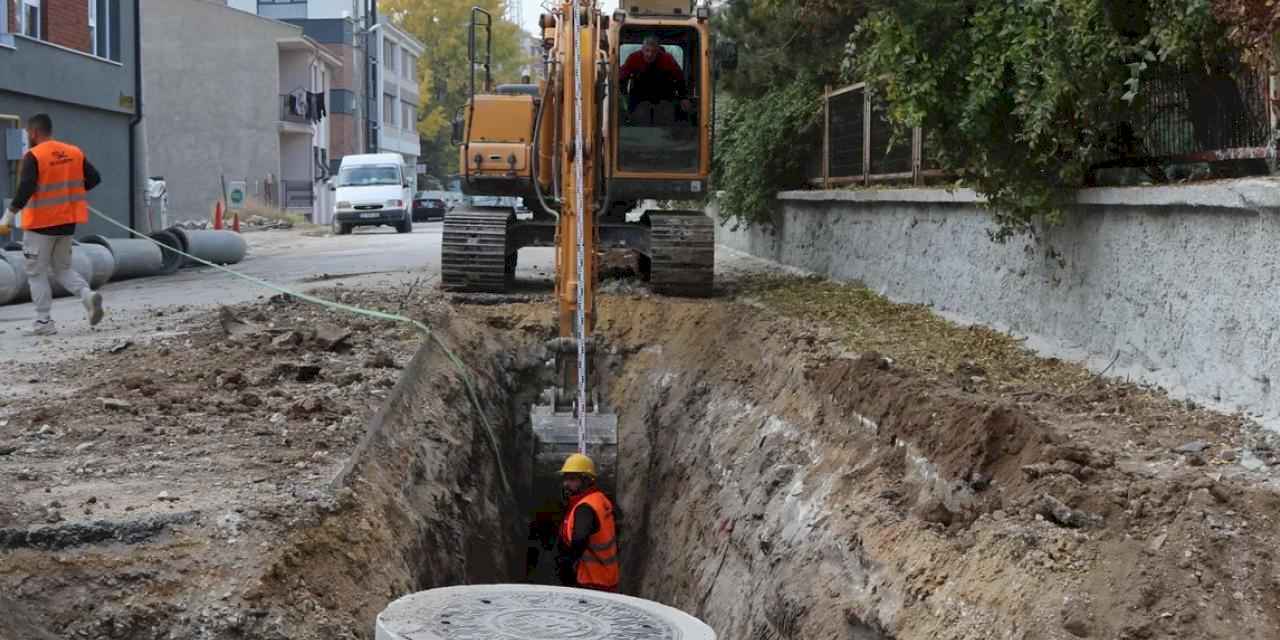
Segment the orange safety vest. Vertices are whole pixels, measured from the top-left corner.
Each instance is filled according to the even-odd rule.
[[[589,538],[586,550],[578,563],[576,579],[579,587],[612,591],[616,591],[620,580],[619,561],[613,506],[607,497],[598,489],[593,489],[571,501],[561,529],[561,536],[566,546],[571,545],[574,527],[574,520],[577,507],[582,504],[587,504],[594,511],[598,525],[598,531]]]
[[[75,146],[55,141],[46,141],[30,149],[37,162],[38,178],[37,189],[22,212],[22,229],[35,230],[69,224],[84,224],[88,222],[88,206],[85,186],[84,163],[85,157],[82,151]]]

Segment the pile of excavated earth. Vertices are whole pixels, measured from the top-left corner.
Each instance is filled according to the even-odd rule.
[[[609,399],[620,418],[618,493],[625,592],[674,606],[703,619],[726,639],[1013,639],[1280,638],[1279,442],[1243,417],[1214,413],[1151,389],[1036,356],[1005,334],[948,324],[921,308],[891,304],[865,290],[796,277],[723,277],[717,298],[697,301],[653,297],[637,284],[612,285],[598,308]],[[188,320],[180,335],[110,349],[54,365],[18,365],[5,378],[41,389],[0,408],[0,638],[371,639],[377,612],[403,594],[437,586],[524,581],[532,438],[527,405],[547,378],[545,342],[555,331],[551,297],[454,301],[434,289],[351,291],[337,286],[323,295],[351,304],[411,315],[434,328],[430,339],[410,327],[337,314],[283,298],[219,310]]]

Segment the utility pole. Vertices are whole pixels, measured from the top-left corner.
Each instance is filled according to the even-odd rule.
[[[380,49],[377,45],[375,34],[378,20],[377,15],[377,0],[365,0],[366,4],[364,33],[366,61],[366,110],[366,153],[377,153],[379,145],[379,122],[375,116],[379,107],[381,92],[378,86],[378,76]]]

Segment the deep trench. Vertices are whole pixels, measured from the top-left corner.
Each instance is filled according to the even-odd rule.
[[[815,613],[802,594],[769,593],[786,582],[755,580],[757,592],[740,592],[751,583],[740,571],[803,575],[812,559],[809,553],[774,554],[770,566],[754,569],[726,559],[735,544],[731,535],[711,546],[703,535],[725,534],[722,509],[681,508],[681,527],[698,536],[672,535],[672,504],[696,492],[684,483],[697,484],[696,494],[715,496],[704,475],[695,479],[671,471],[682,463],[673,453],[693,441],[707,442],[723,426],[705,410],[686,411],[690,396],[670,393],[672,370],[661,376],[651,375],[649,362],[629,369],[633,354],[678,347],[658,343],[643,346],[616,344],[594,359],[593,365],[601,368],[605,387],[626,386],[611,395],[614,409],[620,416],[618,462],[603,487],[616,502],[623,575],[622,593],[661,602],[695,615],[715,628],[720,637],[759,640],[810,637],[805,617]],[[554,527],[560,522],[560,482],[553,469],[533,464],[538,445],[532,431],[529,410],[554,380],[548,354],[540,344],[550,333],[546,327],[515,342],[506,339],[496,352],[472,351],[467,364],[492,376],[485,395],[493,406],[489,414],[501,454],[501,470],[512,484],[512,494],[504,497],[493,476],[499,471],[485,428],[467,402],[453,419],[468,419],[471,433],[482,440],[471,457],[454,461],[483,470],[469,477],[495,506],[470,515],[459,539],[466,551],[463,571],[442,569],[429,559],[420,567],[410,591],[460,584],[513,583],[557,584],[554,571]],[[852,640],[887,640],[892,636],[848,611],[839,614],[840,637]],[[411,558],[449,544],[438,528],[427,526],[413,545],[419,549]],[[698,398],[711,401],[719,392],[693,383]],[[751,404],[768,398],[724,398],[719,400]],[[490,323],[500,334],[511,331],[506,321]],[[698,371],[674,372],[676,377],[697,379]],[[776,488],[781,481],[766,470],[762,476]],[[457,408],[463,397],[452,397],[450,406]],[[742,605],[752,601],[771,604],[761,607]],[[529,562],[536,556],[536,568],[529,571]],[[673,454],[664,462],[662,452]],[[868,568],[853,567],[855,574]],[[491,538],[483,532],[500,532]]]

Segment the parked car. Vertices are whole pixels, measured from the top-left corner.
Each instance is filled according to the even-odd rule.
[[[333,221],[334,233],[340,235],[349,234],[354,227],[388,225],[402,233],[411,233],[412,226],[413,193],[410,186],[412,179],[401,155],[392,153],[349,155],[342,159],[335,187],[335,215]]]
[[[413,222],[421,222],[433,219],[443,219],[450,207],[442,191],[420,191],[415,194],[413,204]]]

